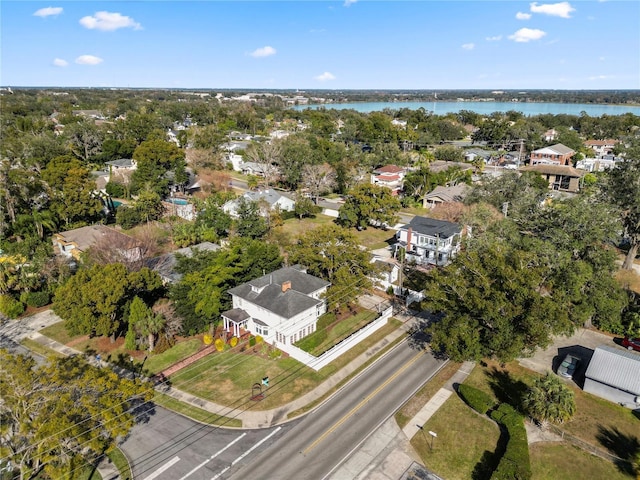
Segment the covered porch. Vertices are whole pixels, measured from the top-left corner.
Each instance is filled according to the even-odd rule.
[[[221,314],[223,321],[223,327],[225,332],[232,332],[234,337],[241,337],[242,333],[247,330],[247,323],[251,316],[244,310],[239,308],[235,308],[230,310],[226,311]]]

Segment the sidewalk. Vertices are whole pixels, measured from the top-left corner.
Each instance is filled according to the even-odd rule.
[[[406,476],[406,472],[413,468],[421,468],[416,464],[420,462],[412,448],[409,441],[454,391],[453,384],[462,383],[475,365],[471,362],[465,362],[452,378],[431,399],[401,431],[392,417],[382,424],[358,449],[351,457],[332,474],[331,478],[397,480]],[[241,419],[244,428],[253,429],[268,427],[287,422],[289,413],[305,407],[321,398],[387,346],[406,333],[418,317],[401,313],[394,316],[403,322],[403,326],[385,337],[313,390],[288,404],[271,410],[234,409],[214,403],[165,385],[158,385],[155,390],[186,403],[219,415]],[[48,348],[66,355],[82,354],[83,353],[42,335],[36,331],[47,324],[55,323],[50,315],[43,312],[43,319],[30,319],[27,327],[20,328],[20,338],[27,337]],[[119,476],[113,465],[105,457],[98,467],[103,479],[117,480]],[[105,362],[92,359],[91,363],[98,363],[103,366],[111,366]],[[119,374],[132,373],[124,370]],[[431,474],[431,478],[438,478]]]

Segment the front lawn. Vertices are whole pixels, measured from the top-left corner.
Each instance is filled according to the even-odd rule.
[[[579,479],[588,479],[628,480],[632,477],[622,472],[612,463],[569,444],[552,442],[543,442],[530,445],[530,451],[531,467],[534,480]]]
[[[592,445],[622,458],[627,458],[630,452],[625,449],[624,445],[635,445],[640,450],[640,421],[631,410],[585,392],[572,384],[568,384],[575,394],[576,412],[572,419],[560,426],[561,429]],[[521,366],[516,362],[507,363],[504,368],[494,362],[487,362],[486,367],[476,367],[465,382],[488,393],[496,400],[510,402],[513,406],[518,407],[522,394],[538,374]]]
[[[274,350],[264,343],[259,349],[265,354],[255,354],[230,350],[210,355],[169,377],[172,386],[216,403],[236,408],[245,408],[251,404],[249,399],[252,394],[252,388],[255,383],[260,383],[262,378],[269,377],[269,387],[266,391],[266,397],[257,404],[253,409],[266,410],[280,406],[307,393],[382,339],[401,325],[398,320],[391,318],[385,326],[317,372],[312,369],[289,357],[274,358],[268,352]]]
[[[479,471],[473,474],[475,467],[481,470],[498,464],[494,455],[497,439],[489,435],[478,421],[490,422],[474,412],[454,394],[424,427],[424,431],[436,431],[435,445],[443,445],[443,452],[435,447],[432,453],[426,440],[420,432],[412,439],[412,443],[427,466],[444,478],[478,478]],[[571,387],[575,394],[577,411],[572,420],[559,427],[565,431],[602,450],[628,460],[634,452],[640,451],[640,421],[630,410],[584,392],[576,387]],[[531,462],[534,479],[579,478],[629,478],[629,464],[621,464],[620,469],[615,465],[572,446],[569,441],[558,444],[535,444],[530,446]],[[506,402],[518,407],[523,394],[538,374],[525,368],[514,362],[503,365],[490,361],[477,366],[464,382],[485,392],[498,402]]]
[[[492,461],[492,455],[496,449],[500,435],[499,427],[487,418],[478,414],[469,407],[454,393],[411,440],[411,444],[419,455],[426,467],[447,480],[465,480],[484,477],[478,476],[477,471],[484,471],[484,466]],[[428,434],[429,430],[437,434],[435,438]]]
[[[316,332],[304,338],[295,344],[297,347],[317,357],[353,333],[359,330],[377,318],[378,313],[366,310],[341,320],[337,320],[335,314],[331,313],[325,314],[318,319],[317,328]]]
[[[150,376],[161,372],[175,363],[196,353],[201,348],[203,344],[200,338],[192,338],[178,343],[169,349],[162,353],[149,356],[143,366],[144,372]]]

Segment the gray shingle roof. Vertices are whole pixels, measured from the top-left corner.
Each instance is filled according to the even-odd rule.
[[[303,272],[297,266],[283,268],[233,288],[229,290],[229,293],[266,309],[284,318],[290,318],[323,302],[308,296],[325,287],[329,286],[329,282]],[[291,287],[283,293],[282,284],[286,282],[291,282]]]
[[[435,219],[427,217],[415,216],[407,226],[406,224],[403,228],[411,227],[413,231],[419,233],[430,236],[445,239],[457,234],[461,234],[461,226],[456,223]]]
[[[640,354],[610,346],[604,345],[596,348],[588,366],[585,376],[590,379],[619,389],[636,395],[640,395]]]
[[[114,160],[105,162],[106,165],[109,165],[117,167],[129,167],[129,168],[133,166],[133,160],[131,159],[126,159],[122,159]]]
[[[244,310],[239,308],[235,308],[224,312],[221,315],[237,323],[247,320],[251,316]]]

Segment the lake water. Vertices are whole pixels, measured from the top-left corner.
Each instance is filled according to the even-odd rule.
[[[464,102],[362,102],[297,106],[292,108],[297,110],[325,108],[330,109],[352,109],[362,113],[367,113],[375,111],[381,111],[387,108],[395,110],[406,108],[414,110],[422,108],[437,115],[442,115],[450,113],[456,113],[462,110],[467,110],[482,114],[489,114],[495,112],[517,111],[522,113],[526,116],[530,116],[542,114],[559,114],[580,115],[582,111],[593,117],[598,117],[604,115],[618,115],[629,113],[640,116],[640,106],[612,105],[580,104],[521,102],[488,102],[466,101]]]

